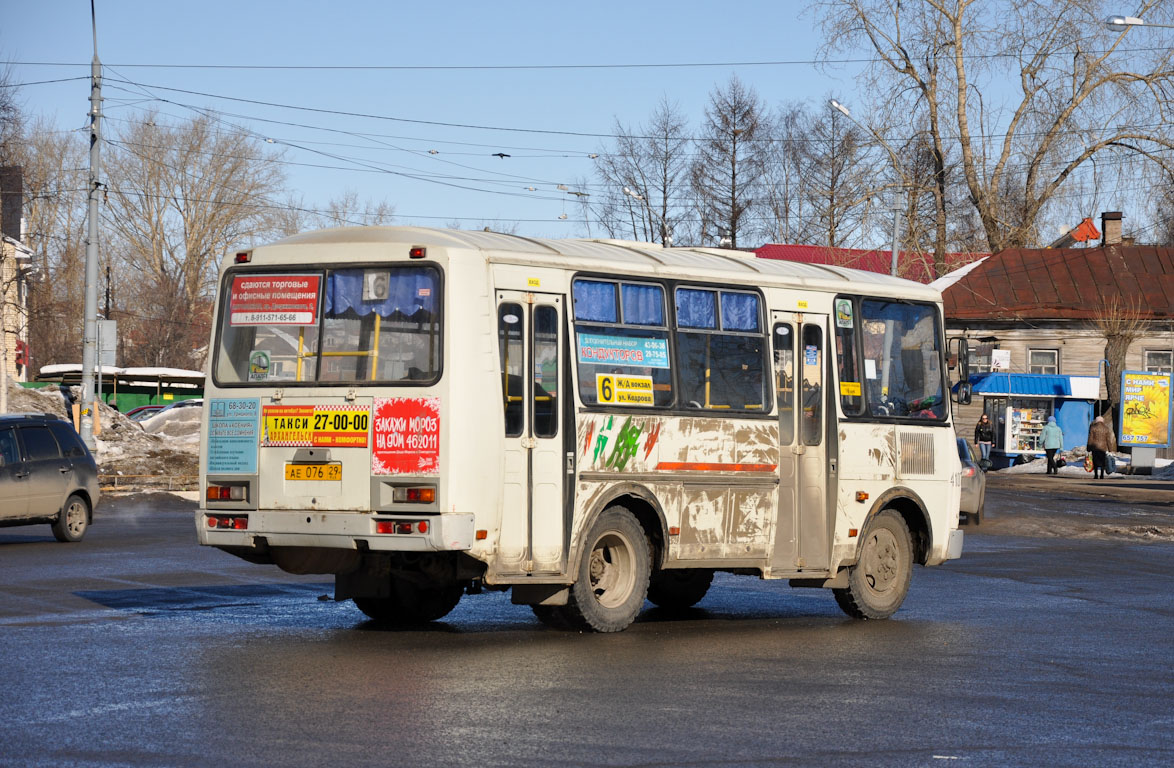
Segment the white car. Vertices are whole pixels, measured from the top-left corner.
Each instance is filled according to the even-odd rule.
[[[976,525],[980,524],[985,502],[985,472],[980,468],[978,460],[970,443],[963,438],[957,438],[959,455],[962,465],[962,484],[960,508],[960,518],[965,517],[966,522]]]

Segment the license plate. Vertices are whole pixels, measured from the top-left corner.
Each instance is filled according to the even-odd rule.
[[[285,464],[285,479],[299,481],[340,481],[342,474],[341,464]]]

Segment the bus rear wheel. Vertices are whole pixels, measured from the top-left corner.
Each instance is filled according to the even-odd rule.
[[[848,568],[848,588],[833,590],[837,603],[851,617],[861,619],[884,619],[890,617],[901,605],[908,591],[912,573],[912,539],[904,519],[894,510],[886,509],[875,516],[869,524],[860,547],[858,563]]]
[[[625,507],[615,506],[606,509],[596,520],[586,538],[575,582],[570,588],[568,602],[559,612],[561,618],[574,628],[598,632],[617,632],[629,627],[642,608],[649,586],[651,557],[649,543],[643,528]]]
[[[422,585],[406,579],[394,579],[391,586],[391,595],[386,597],[353,597],[356,605],[362,612],[375,621],[390,625],[407,625],[427,623],[442,618],[455,608],[464,592],[461,584],[432,584]]]
[[[657,572],[651,576],[647,599],[663,609],[679,610],[691,607],[704,598],[712,582],[714,575],[713,571],[700,569],[670,569]]]

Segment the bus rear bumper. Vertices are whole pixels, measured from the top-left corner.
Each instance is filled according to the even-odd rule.
[[[235,511],[227,512],[200,510],[197,515],[198,540],[201,545],[223,548],[263,550],[280,547],[343,549],[365,551],[412,551],[417,552],[466,551],[472,549],[475,535],[473,514],[450,514],[419,516],[310,511]],[[244,528],[211,526],[208,518],[246,518]]]

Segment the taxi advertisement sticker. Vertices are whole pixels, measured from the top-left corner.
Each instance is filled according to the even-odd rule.
[[[263,407],[263,433],[262,444],[266,446],[307,447],[367,447],[370,422],[370,412],[368,406],[354,405],[336,405],[322,406],[300,405],[290,406],[271,405]]]

